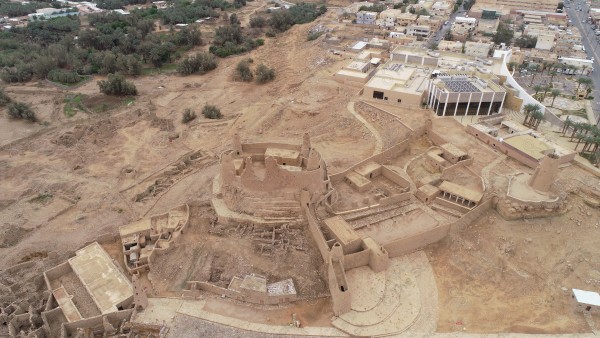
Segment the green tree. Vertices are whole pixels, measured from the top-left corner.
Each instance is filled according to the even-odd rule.
[[[18,102],[13,102],[8,107],[8,115],[16,119],[24,119],[33,122],[38,121],[34,111],[32,110],[30,106],[24,103]]]
[[[116,73],[118,74],[109,74],[107,80],[102,80],[97,82],[98,85],[101,92],[106,95],[126,96],[129,95],[137,95],[137,89],[133,83],[126,80],[123,75]]]
[[[580,86],[583,84],[587,86],[593,85],[592,84],[593,82],[591,78],[583,77],[577,79],[578,86],[577,87],[576,92],[579,92]]]
[[[537,43],[537,37],[527,35],[523,35],[521,36],[515,40],[514,45],[518,47],[525,48],[535,48],[535,47]]]
[[[11,100],[9,96],[7,95],[3,89],[4,88],[0,88],[0,107],[1,107],[5,106],[11,102]]]
[[[497,45],[499,45],[502,43],[506,44],[508,46],[510,45],[514,35],[514,32],[508,26],[508,25],[503,22],[501,22],[498,27],[496,33],[493,37],[492,41]]]
[[[555,99],[557,99],[555,98],[561,94],[560,90],[556,89],[553,89],[551,92],[551,96],[553,97],[551,105],[551,107],[553,107]]]
[[[198,53],[194,56],[188,57],[181,60],[177,66],[177,71],[184,75],[196,74],[194,73],[204,74],[212,70],[216,69],[218,64],[216,58],[212,54],[203,52],[202,53]]]

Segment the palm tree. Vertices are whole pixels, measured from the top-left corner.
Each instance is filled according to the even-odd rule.
[[[551,84],[547,84],[549,85],[544,86],[544,93],[542,99],[542,101],[545,100],[547,93],[547,92],[551,90],[552,88]]]
[[[540,85],[536,85],[532,88],[535,90],[535,96],[537,96],[537,94],[544,88]]]
[[[576,137],[577,137],[578,141],[574,150],[576,151],[578,147],[582,140],[585,136],[582,132],[578,133]]]
[[[537,130],[545,115],[538,106],[538,109],[532,112],[531,115],[531,123],[533,127],[533,129]]]
[[[566,136],[565,135],[568,130],[573,124],[573,123],[568,116],[563,124],[562,135],[562,136]]]
[[[593,83],[592,82],[591,78],[582,77],[577,79],[578,86],[576,90],[577,94],[578,93],[581,85],[584,84],[587,86],[589,86]]]
[[[585,123],[578,123],[576,122],[572,124],[573,131],[570,138],[570,141],[573,141],[573,139],[575,136],[575,134],[583,128],[584,128],[584,124],[587,124]]]
[[[532,79],[530,85],[531,86],[532,86],[536,75],[539,68],[539,66],[537,65],[531,65],[528,67],[532,72]]]
[[[531,120],[530,117],[534,112],[541,111],[541,109],[539,105],[531,103],[524,105],[523,109],[526,115],[523,124],[527,126],[531,126],[533,125]]]
[[[554,103],[554,102],[557,96],[559,96],[561,94],[560,90],[556,89],[552,89],[551,94],[552,98],[553,97],[551,105],[552,108]]]
[[[553,70],[549,73],[551,77],[550,78],[550,83],[552,83],[555,76],[558,74],[556,70]]]

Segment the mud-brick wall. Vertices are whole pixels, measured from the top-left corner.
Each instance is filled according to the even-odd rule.
[[[387,243],[383,245],[384,249],[389,253],[389,257],[391,258],[417,251],[430,244],[438,241],[445,237],[448,233],[450,226],[451,225],[448,224],[439,226],[428,231]]]
[[[324,261],[326,261],[329,256],[330,249],[323,234],[320,229],[319,224],[317,219],[311,211],[310,202],[310,194],[306,191],[301,191],[301,205],[303,209],[307,219],[308,223],[308,227],[314,241],[317,245],[318,248]]]
[[[363,266],[369,265],[370,259],[370,250],[363,250],[358,252],[346,255],[345,254],[343,262],[344,264],[344,270],[347,270]]]
[[[432,143],[437,146],[448,143],[443,137],[436,132],[431,129],[429,129],[428,132],[428,136]]]
[[[51,269],[44,272],[44,276],[47,286],[49,290],[52,290],[51,281],[56,279],[60,277],[73,271],[71,266],[68,261],[62,263]]]
[[[339,172],[330,176],[331,183],[338,183],[344,180],[345,176],[354,169],[359,167],[369,162],[383,163],[388,159],[395,158],[399,156],[407,149],[410,141],[406,140],[393,146],[360,162],[341,172]]]
[[[491,198],[484,201],[480,204],[464,215],[459,219],[452,224],[452,230],[454,231],[459,230],[469,225],[476,220],[483,214],[492,208],[494,204],[494,198]]]

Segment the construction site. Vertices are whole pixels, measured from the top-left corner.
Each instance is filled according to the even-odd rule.
[[[458,78],[448,69],[455,59],[421,55],[411,49],[377,52],[389,61],[378,75],[349,69],[357,53],[331,54],[331,34],[307,41],[310,25],[297,25],[245,55],[223,58],[215,71],[202,75],[157,74],[132,78],[140,93],[134,101],[104,112],[64,117],[65,96],[75,94],[102,101],[94,80],[72,91],[53,87],[43,81],[3,87],[8,94],[37,108],[39,118],[49,123],[30,124],[0,116],[0,256],[0,337],[277,337],[281,336],[340,337],[531,334],[595,336],[600,330],[600,171],[582,160],[560,135],[562,129],[545,121],[535,130],[523,125],[518,101],[504,77],[488,74],[504,65],[499,60],[459,71],[471,75]],[[238,62],[248,56],[276,69],[276,80],[263,85],[233,81],[232,73]],[[209,103],[220,106],[223,119],[199,118],[187,124],[181,121],[181,111]],[[332,10],[314,22],[334,32],[343,28]],[[349,44],[362,30],[348,30],[339,35]]]

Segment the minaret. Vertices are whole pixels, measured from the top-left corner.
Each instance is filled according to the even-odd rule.
[[[311,149],[310,137],[309,137],[308,133],[305,133],[303,136],[303,142],[300,150],[300,154],[302,158],[308,158],[310,149]]]
[[[545,156],[541,161],[535,170],[528,182],[528,185],[534,189],[541,192],[548,192],[550,188],[555,181],[556,177],[558,173],[558,169],[560,162],[558,157],[555,153],[550,153]]]
[[[242,147],[240,138],[239,134],[235,133],[233,136],[233,150],[235,151],[235,155],[240,156],[242,153]]]

